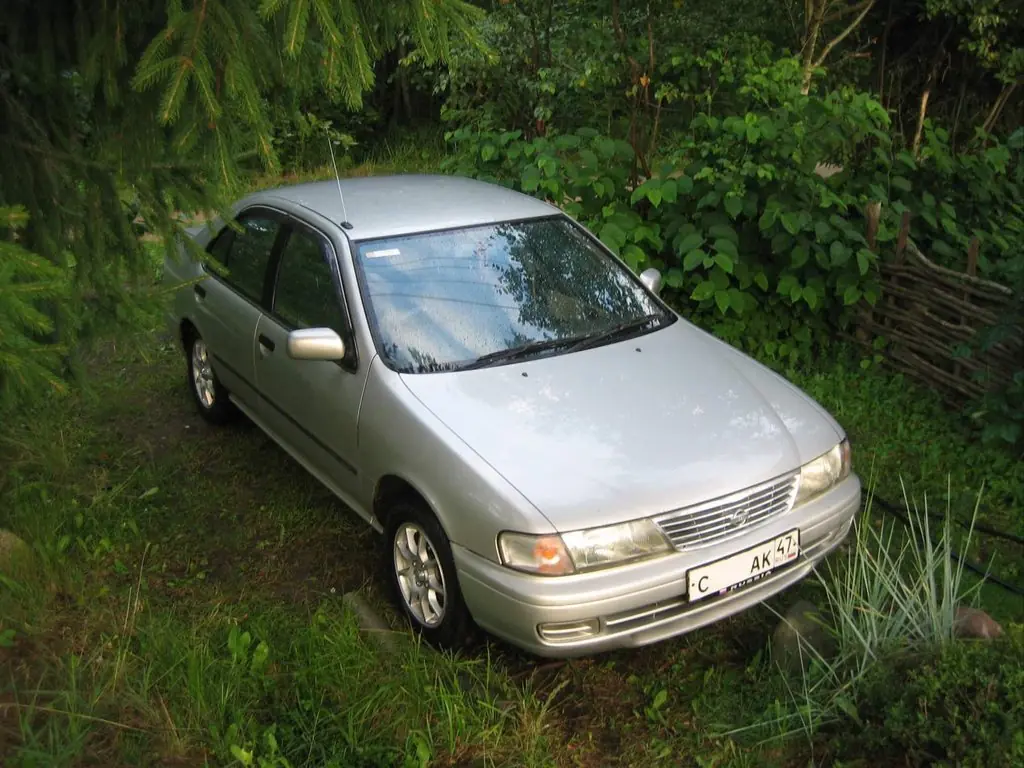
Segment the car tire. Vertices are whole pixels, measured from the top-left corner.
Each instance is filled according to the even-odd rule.
[[[397,603],[415,631],[431,644],[440,648],[454,650],[464,647],[473,637],[473,622],[462,597],[449,541],[437,519],[423,503],[400,501],[390,511],[385,531],[385,550],[390,586]]]
[[[230,400],[227,388],[220,382],[212,368],[209,352],[205,342],[196,331],[186,337],[187,381],[189,390],[201,416],[207,421],[213,424],[224,424],[234,419],[237,415],[237,410]]]

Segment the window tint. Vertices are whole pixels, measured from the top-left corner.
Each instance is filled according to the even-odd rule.
[[[235,234],[225,262],[228,270],[227,280],[244,295],[257,303],[262,299],[264,281],[270,255],[280,224],[273,218],[255,215],[239,221],[244,231]]]
[[[297,230],[292,232],[282,254],[277,280],[274,303],[274,313],[294,328],[330,327],[346,339],[344,316],[336,292],[326,248],[318,237],[304,231]]]

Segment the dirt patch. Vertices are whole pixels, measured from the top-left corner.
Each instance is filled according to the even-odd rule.
[[[237,600],[256,598],[303,604],[321,595],[356,588],[374,575],[376,537],[371,529],[244,416],[225,428],[208,425],[198,414],[187,390],[181,353],[169,346],[140,358],[106,344],[92,355],[87,366],[96,382],[94,431],[80,457],[90,468],[94,486],[104,493],[120,493],[117,502],[131,507],[131,518],[153,550],[144,572],[156,599]],[[141,564],[136,556],[128,568],[136,572]],[[90,487],[80,503],[89,504]]]
[[[554,708],[565,730],[568,742],[577,742],[580,749],[586,749],[605,756],[622,754],[624,744],[643,736],[636,730],[644,731],[642,721],[635,721],[636,713],[642,709],[643,700],[639,690],[619,671],[591,661],[582,660],[568,665],[562,678],[567,680],[568,685]],[[622,725],[631,721],[633,725],[630,733],[624,733]]]
[[[273,548],[250,553],[237,568],[225,562],[214,570],[215,578],[221,579],[240,594],[250,593],[286,603],[306,604],[322,595],[342,594],[357,587],[374,575],[372,557],[364,553],[371,549],[372,541],[360,542],[345,541],[336,528],[325,527],[318,530],[304,530],[301,535]],[[351,555],[352,551],[361,552],[356,558]]]

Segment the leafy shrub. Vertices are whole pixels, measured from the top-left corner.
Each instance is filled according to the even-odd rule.
[[[939,127],[928,126],[919,159],[904,150],[894,153],[891,169],[886,162],[879,168],[888,175],[888,193],[894,213],[900,216],[905,209],[912,214],[912,236],[921,249],[938,263],[959,271],[966,269],[968,247],[973,237],[979,239],[978,275],[1005,283],[1014,282],[1024,266],[1024,167],[1020,153],[1024,146],[1024,129],[1018,129],[1004,144],[996,138],[980,134],[976,143],[958,152],[952,149],[948,132]],[[884,199],[878,184],[882,177],[877,171],[870,185],[878,199]]]
[[[658,124],[667,131],[683,129],[698,111],[739,111],[735,83],[752,64],[767,65],[793,41],[779,27],[786,19],[784,10],[769,3],[753,7],[742,0],[723,0],[708,7],[668,1],[649,3],[554,3],[547,0],[520,0],[495,4],[478,28],[486,47],[457,49],[446,66],[431,70],[427,79],[444,98],[442,117],[453,127],[471,127],[477,130],[519,129],[529,136],[542,125],[566,133],[583,126],[599,127],[610,135],[625,136],[640,110],[647,122],[652,121],[658,103]],[[742,31],[733,22],[742,16]],[[643,74],[647,84],[637,82]]]
[[[691,135],[670,152],[666,165],[694,182],[679,206],[657,206],[662,180],[651,179],[634,192],[633,199],[646,197],[672,246],[672,255],[666,259],[666,283],[680,287],[705,312],[716,306],[723,316],[715,330],[736,343],[752,341],[770,355],[789,338],[800,339],[808,327],[821,329],[817,342],[825,343],[825,325],[843,327],[850,321],[850,308],[864,297],[873,303],[879,292],[874,276],[875,255],[868,247],[858,209],[863,201],[848,188],[848,174],[825,180],[814,171],[821,162],[854,163],[868,142],[886,143],[888,119],[880,105],[865,94],[849,91],[806,97],[799,93],[799,64],[793,59],[783,59],[770,66],[747,71],[738,91],[752,102],[747,112],[722,118],[699,114],[691,125]],[[748,319],[756,308],[767,321],[769,335],[753,334]],[[792,348],[782,348],[783,356],[793,356]]]
[[[1020,361],[1007,384],[991,386],[986,394],[968,406],[968,412],[972,420],[981,427],[982,440],[987,443],[996,443],[1013,447],[1019,450],[1024,446],[1024,361]],[[1017,272],[1013,277],[1014,301],[1009,309],[995,326],[983,329],[968,350],[972,355],[975,350],[984,350],[1012,338],[1019,338],[1024,331],[1024,254],[1017,257]]]
[[[333,143],[335,155],[340,156],[356,145],[357,141],[348,131],[335,128],[332,120],[323,118],[314,113],[300,110],[288,111],[280,109],[275,114],[273,143],[283,167],[293,172],[319,168],[330,164],[330,150],[327,145],[328,139]]]
[[[700,114],[691,122],[690,136],[668,151],[648,178],[644,178],[641,160],[628,142],[607,137],[591,129],[525,141],[521,133],[458,129],[447,134],[458,150],[449,166],[457,172],[500,182],[554,202],[594,231],[636,271],[653,265],[663,271],[668,298],[693,301],[686,308],[732,342],[779,358],[792,358],[818,344],[827,344],[829,326],[847,324],[851,306],[863,298],[873,301],[878,292],[873,269],[876,257],[867,247],[862,225],[854,215],[861,199],[842,187],[847,177],[826,180],[814,172],[818,162],[830,160],[850,161],[866,153],[864,142],[887,142],[885,111],[866,95],[848,91],[806,98],[799,93],[799,65],[787,59],[744,73],[742,93],[752,111],[723,118]]]
[[[966,642],[949,645],[939,652],[906,659],[895,665],[876,664],[866,679],[857,706],[862,718],[857,729],[849,729],[841,741],[841,751],[852,756],[874,751],[906,755],[914,764],[946,764],[963,766],[1024,765],[1024,658],[1024,625],[1010,625],[1005,637],[989,642]]]

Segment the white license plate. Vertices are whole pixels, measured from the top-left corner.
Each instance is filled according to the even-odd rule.
[[[793,530],[738,553],[701,567],[691,569],[687,574],[688,586],[688,598],[691,602],[732,591],[762,578],[772,571],[797,559],[799,555],[799,530]]]

